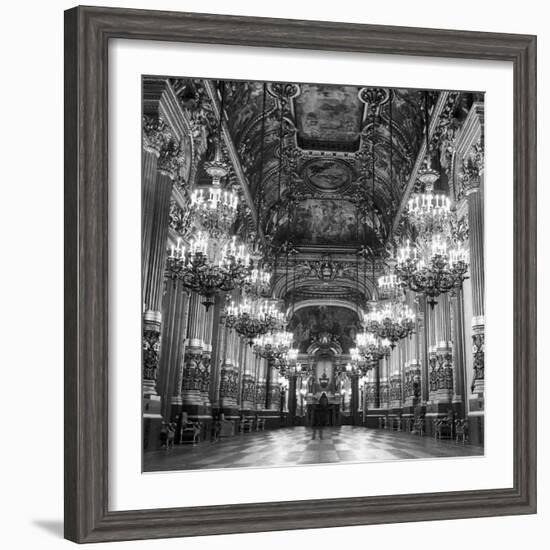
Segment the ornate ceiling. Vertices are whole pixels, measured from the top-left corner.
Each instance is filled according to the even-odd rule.
[[[204,132],[207,138],[200,154],[210,159],[222,104],[227,132],[223,152],[241,169],[249,202],[238,222],[243,228],[250,227],[250,219],[256,219],[261,229],[263,251],[270,257],[274,278],[274,295],[285,300],[287,304],[341,302],[348,306],[339,314],[347,316],[352,305],[363,303],[373,296],[373,275],[380,271],[399,216],[411,185],[413,171],[424,158],[426,114],[430,123],[437,117],[433,132],[438,135],[439,150],[434,146],[429,147],[432,165],[442,173],[438,187],[446,191],[445,163],[449,161],[445,145],[445,134],[458,131],[477,95],[469,92],[448,92],[335,85],[230,81],[226,82],[179,79],[170,82],[181,106],[194,117],[193,132]],[[239,175],[232,168],[228,183],[238,187]],[[197,181],[207,176],[199,169],[196,175]],[[151,98],[146,97],[146,107],[156,99],[151,92]]]
[[[340,248],[356,249],[360,245],[377,248],[384,244],[420,146],[425,122],[424,105],[427,100],[429,110],[433,108],[438,92],[394,90],[391,105],[389,89],[309,84],[269,84],[265,85],[254,82],[232,82],[226,88],[225,103],[231,135],[235,143],[257,204],[261,204],[263,229],[277,243],[289,239],[301,249]],[[371,177],[374,164],[374,183]]]

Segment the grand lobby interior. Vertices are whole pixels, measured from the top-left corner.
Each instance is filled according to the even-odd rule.
[[[143,471],[288,466],[308,464],[480,456],[484,453],[485,375],[483,167],[484,163],[484,96],[482,92],[385,88],[372,86],[211,80],[197,78],[144,76],[142,139],[142,394]]]

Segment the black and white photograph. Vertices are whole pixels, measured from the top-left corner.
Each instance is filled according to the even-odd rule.
[[[336,84],[203,79],[198,77],[142,75],[141,263],[142,267],[142,468],[144,472],[237,468],[262,468],[484,456],[485,387],[484,140],[484,90],[444,90],[384,87],[374,84]]]

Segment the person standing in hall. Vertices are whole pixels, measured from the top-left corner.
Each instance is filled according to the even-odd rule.
[[[316,435],[317,429],[319,430],[319,437],[322,441],[323,437],[323,427],[327,424],[328,408],[328,399],[325,393],[323,393],[315,407],[314,411],[313,426],[313,430],[312,439],[315,439]]]

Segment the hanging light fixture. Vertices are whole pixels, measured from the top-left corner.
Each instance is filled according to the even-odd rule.
[[[235,236],[227,243],[220,246],[212,241],[205,232],[198,232],[191,240],[189,246],[185,247],[179,238],[176,246],[172,246],[167,261],[167,271],[169,278],[175,281],[179,279],[184,287],[201,295],[204,299],[202,303],[207,309],[214,304],[214,298],[218,293],[230,291],[242,284],[250,271],[250,257],[246,251],[244,245],[237,245]]]
[[[411,310],[398,299],[402,297],[401,282],[394,272],[382,275],[378,280],[379,294],[383,296],[392,298],[392,300],[382,306],[377,306],[375,301],[371,302],[371,311],[365,314],[365,332],[358,335],[358,348],[363,350],[369,348],[375,356],[375,344],[380,344],[381,341],[387,341],[393,350],[397,341],[412,334],[414,327],[414,315]],[[393,177],[393,116],[392,112],[393,94],[390,89],[389,96],[389,102],[390,118],[389,122],[390,136],[390,181]],[[374,205],[374,193],[375,189],[374,180],[374,141],[375,121],[373,116],[373,162],[372,201]],[[372,280],[375,285],[375,264],[374,255],[372,255]],[[380,340],[375,342],[369,335],[371,333]]]
[[[392,349],[394,348],[397,341],[412,335],[415,327],[415,315],[410,307],[398,301],[392,301],[372,310],[366,314],[365,327],[367,333],[371,333],[379,338],[383,340],[388,340]]]
[[[237,306],[233,301],[226,307],[226,327],[234,329],[239,335],[248,340],[249,345],[252,346],[256,337],[281,328],[284,321],[284,314],[278,310],[274,303],[267,300],[255,300],[245,299],[242,303]]]
[[[256,354],[263,358],[270,360],[280,360],[288,351],[292,345],[293,337],[292,333],[282,330],[279,330],[260,336],[254,339],[254,350]]]
[[[368,362],[376,363],[384,357],[390,354],[391,348],[391,344],[389,340],[384,338],[381,338],[370,332],[364,331],[357,334],[357,342],[356,353],[357,353]]]
[[[432,237],[431,241],[421,243],[417,246],[413,245],[407,240],[405,245],[398,250],[396,271],[405,286],[415,292],[422,293],[428,298],[428,302],[432,308],[437,304],[436,298],[440,295],[461,287],[468,269],[468,253],[461,242],[453,242],[444,235],[437,234]]]
[[[388,263],[389,270],[378,278],[378,286],[379,296],[384,299],[397,300],[403,298],[403,290],[401,281],[394,271],[395,265],[395,261],[390,260]],[[389,90],[389,130],[390,150],[389,173],[389,178],[391,184],[393,181],[393,94],[393,90]]]
[[[214,145],[214,158],[210,161],[205,163],[205,171],[213,179],[210,185],[198,187],[191,194],[191,213],[200,228],[208,233],[211,238],[219,238],[230,233],[237,214],[238,200],[237,194],[232,189],[223,189],[221,181],[229,172],[229,165],[223,160],[221,150],[222,134],[222,128],[224,113],[225,86],[222,81],[221,86],[220,115],[217,134]]]
[[[426,154],[426,165],[419,171],[418,180],[423,188],[423,192],[414,193],[410,198],[408,202],[408,218],[412,225],[416,228],[420,235],[426,235],[430,236],[436,233],[446,232],[450,229],[452,218],[451,201],[444,193],[434,193],[434,186],[439,177],[439,173],[431,167],[431,159],[429,145],[429,122],[428,99],[428,92],[424,91],[424,99]]]
[[[272,274],[262,266],[262,260],[259,255],[257,265],[250,271],[243,284],[243,290],[244,294],[252,299],[266,298],[270,295]],[[263,182],[264,170],[265,127],[266,111],[266,84],[264,81],[263,85],[262,108],[261,131],[260,168],[259,178],[257,188],[257,198],[258,226],[261,227],[262,221]]]

